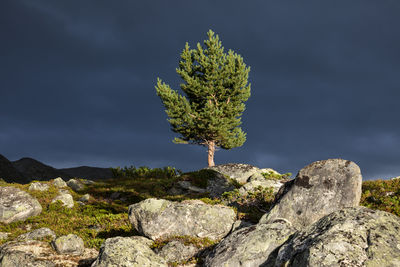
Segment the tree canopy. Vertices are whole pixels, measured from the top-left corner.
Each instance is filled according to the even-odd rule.
[[[196,144],[208,147],[208,166],[214,166],[214,155],[216,147],[224,149],[230,149],[243,145],[246,139],[246,135],[240,127],[241,123],[241,116],[246,107],[244,103],[250,96],[250,86],[248,79],[250,67],[246,67],[242,57],[230,49],[226,54],[218,36],[210,29],[207,34],[209,38],[204,41],[204,47],[198,43],[196,49],[191,49],[187,42],[180,56],[179,66],[176,70],[184,82],[179,85],[185,95],[180,94],[158,78],[155,88],[165,107],[172,130],[181,135],[174,139],[174,143]]]

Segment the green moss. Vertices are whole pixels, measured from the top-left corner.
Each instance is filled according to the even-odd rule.
[[[289,172],[284,174],[278,174],[271,171],[272,172],[268,172],[262,173],[262,177],[263,176],[267,179],[274,179],[279,180],[290,179],[292,175],[293,174]]]

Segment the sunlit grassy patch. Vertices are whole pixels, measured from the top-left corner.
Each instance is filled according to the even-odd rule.
[[[360,204],[368,208],[380,210],[389,212],[394,214],[400,217],[400,179],[386,180],[382,180],[378,179],[380,180],[368,181],[363,182],[362,189],[363,192],[361,198]]]

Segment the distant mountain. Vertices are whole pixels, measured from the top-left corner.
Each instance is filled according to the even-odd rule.
[[[34,159],[30,158],[23,158],[12,162],[12,165],[21,173],[27,178],[29,182],[33,180],[48,180],[56,178],[61,177],[65,180],[71,178],[71,176],[61,171],[50,166],[44,164]]]
[[[0,156],[0,178],[4,179],[7,182],[25,183],[26,179],[22,173],[18,171],[8,159],[1,155]]]
[[[104,168],[84,166],[78,167],[58,169],[45,164],[34,159],[25,157],[15,161],[10,161],[0,154],[0,178],[4,179],[7,182],[14,182],[24,184],[36,180],[44,181],[53,179],[61,176],[65,180],[72,178],[81,178],[93,180],[109,179],[113,177],[112,172],[110,168]]]
[[[80,166],[82,167],[69,168],[57,169],[73,177],[75,177],[89,179],[93,180],[108,179],[113,177],[112,172],[110,168],[102,168],[96,167]]]

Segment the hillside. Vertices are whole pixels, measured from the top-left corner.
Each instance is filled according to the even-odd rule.
[[[43,210],[39,215],[20,221],[8,223],[0,223],[0,233],[7,233],[6,237],[0,242],[4,243],[15,239],[34,230],[46,227],[52,230],[57,237],[74,234],[83,239],[84,247],[92,250],[79,256],[63,256],[63,266],[90,266],[100,247],[106,240],[110,240],[115,237],[124,237],[144,235],[134,228],[130,221],[128,209],[130,205],[154,198],[163,199],[172,203],[184,203],[188,200],[195,200],[208,205],[225,206],[233,208],[236,219],[242,224],[236,227],[255,226],[265,213],[273,206],[277,191],[274,187],[280,184],[291,183],[295,180],[271,171],[260,176],[255,167],[249,167],[246,176],[254,177],[245,184],[241,184],[227,178],[225,174],[219,174],[212,170],[202,170],[195,172],[182,174],[173,168],[168,167],[163,169],[134,168],[114,169],[116,177],[91,183],[84,180],[77,181],[82,185],[82,189],[74,191],[74,186],[69,182],[70,187],[64,187],[63,192],[71,195],[73,200],[73,208],[64,207],[62,202],[51,203],[61,193],[54,180],[40,182],[49,187],[44,191],[32,190],[34,183],[24,184],[1,182],[0,188],[12,186],[27,192],[38,200]],[[386,211],[400,217],[400,179],[388,180],[364,181],[362,187],[360,205],[376,210]],[[191,236],[172,236],[168,239],[155,239],[148,244],[159,255],[169,242],[182,242],[187,245],[192,245],[204,253],[213,249],[219,241],[208,238],[189,237]],[[202,253],[185,260],[171,261],[169,266],[175,266],[185,263],[196,263],[201,266],[203,259]],[[217,192],[215,188],[230,188],[231,192],[223,193]],[[41,245],[46,246],[52,239],[46,237]],[[48,259],[54,259],[54,252],[49,252]],[[214,192],[214,197],[210,197],[210,192]],[[210,182],[215,187],[211,189]],[[251,189],[250,183],[254,185]],[[196,202],[190,205],[199,204]]]
[[[98,180],[111,178],[113,174],[110,168],[88,167],[90,166],[80,166],[82,167],[67,168],[57,169],[60,171],[64,173],[65,173],[71,177],[83,177],[87,179]]]
[[[66,180],[74,177],[95,180],[110,179],[113,175],[110,168],[104,168],[85,166],[58,169],[45,164],[37,160],[27,157],[14,161],[10,161],[4,156],[0,155],[0,178],[7,182],[13,182],[25,184],[35,180],[42,181],[47,181],[54,178],[61,177]]]
[[[57,177],[61,177],[66,179],[71,177],[71,176],[63,172],[52,167],[42,163],[34,159],[30,158],[22,158],[11,163],[19,172],[23,174],[27,181],[37,180],[41,180],[41,181],[53,179]]]

